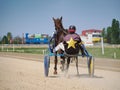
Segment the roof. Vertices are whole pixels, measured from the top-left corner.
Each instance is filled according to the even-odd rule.
[[[98,32],[101,33],[103,31],[101,30],[93,29],[89,29],[87,30],[82,30],[82,35],[86,35],[86,33],[93,33],[94,31],[94,33]]]

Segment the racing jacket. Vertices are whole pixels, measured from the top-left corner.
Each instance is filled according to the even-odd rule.
[[[71,55],[78,54],[80,49],[80,45],[79,44],[81,41],[81,39],[79,35],[75,33],[71,33],[73,34],[69,34],[65,36],[63,42],[65,50],[66,53]]]

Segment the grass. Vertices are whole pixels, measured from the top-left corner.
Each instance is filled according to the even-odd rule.
[[[100,47],[87,47],[87,50],[92,56],[102,58],[107,58],[114,59],[112,58],[119,59],[120,59],[120,48],[116,48],[108,47],[104,48],[104,54],[102,54],[102,51]],[[4,48],[3,51],[0,47],[0,51],[3,52],[13,52],[26,53],[39,54],[43,54],[43,51],[47,49],[48,48],[14,48],[16,49],[10,48]]]
[[[15,48],[13,51],[13,48],[4,48],[3,52],[13,52],[26,53],[39,54],[43,54],[43,51],[47,49],[45,48]],[[0,51],[2,51],[1,48]]]
[[[102,54],[102,49],[98,47],[96,48],[87,48],[88,52],[92,54],[93,56],[101,58],[110,58],[114,59],[112,58],[119,59],[120,59],[120,48],[107,48],[109,47],[104,48],[104,54]]]

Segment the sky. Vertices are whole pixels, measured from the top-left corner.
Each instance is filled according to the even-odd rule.
[[[116,19],[120,22],[120,0],[0,0],[0,37],[7,35],[7,32],[11,32],[13,36],[13,37],[18,36],[22,36],[23,32],[24,34],[27,33],[33,34],[42,33],[52,35],[52,33],[55,29],[54,28],[54,23],[52,18],[60,18],[62,15],[62,22],[65,29],[69,28],[70,25],[75,25],[77,29],[77,33],[81,34],[82,29],[83,30],[90,29],[96,29],[101,30],[104,28],[108,28],[106,27],[111,26],[112,20],[113,19],[115,18]]]

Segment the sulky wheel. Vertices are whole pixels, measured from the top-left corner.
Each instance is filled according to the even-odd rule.
[[[50,61],[50,57],[48,56],[44,56],[44,73],[46,77],[48,76],[49,72]]]
[[[94,59],[91,55],[88,60],[88,71],[90,76],[93,77],[94,75]]]

